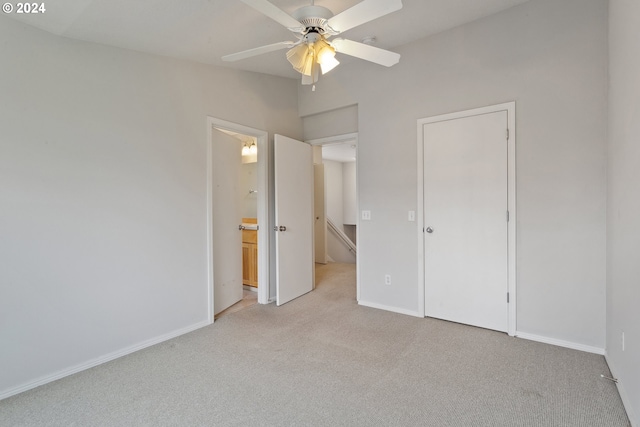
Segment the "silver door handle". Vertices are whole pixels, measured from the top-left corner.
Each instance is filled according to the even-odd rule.
[[[434,230],[432,229],[434,228],[428,227],[426,229],[427,234],[428,233],[433,233]]]
[[[245,226],[241,225],[239,225],[238,228],[240,230],[245,230],[246,228]]]
[[[274,226],[274,231],[278,231],[282,232],[286,231],[286,226]]]

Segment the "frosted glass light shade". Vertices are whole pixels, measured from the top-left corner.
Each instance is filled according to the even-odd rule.
[[[326,74],[327,73],[333,69],[338,65],[339,65],[339,61],[337,60],[332,56],[326,56],[321,62],[320,60],[321,71],[322,69],[322,74]]]
[[[340,63],[335,58],[336,53],[334,48],[327,43],[323,41],[316,44],[318,50],[317,55],[317,61],[320,65],[322,70],[322,74],[325,74],[334,68]]]
[[[305,44],[301,44],[289,50],[286,55],[289,61],[295,70],[299,72],[304,74],[305,65],[308,59],[309,53],[309,47]]]
[[[312,59],[315,57],[311,57],[310,65],[311,69],[309,74],[303,74],[302,79],[302,84],[304,85],[308,85],[315,84],[318,80],[320,68],[319,64],[314,60]]]

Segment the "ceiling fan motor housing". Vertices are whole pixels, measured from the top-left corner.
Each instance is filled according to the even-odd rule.
[[[322,32],[326,31],[326,24],[327,20],[334,16],[330,10],[324,7],[312,5],[300,8],[293,12],[292,16],[302,24],[305,26],[307,32],[312,29],[321,30]]]

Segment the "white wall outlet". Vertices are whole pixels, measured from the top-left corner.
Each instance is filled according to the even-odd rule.
[[[371,220],[371,211],[367,210],[363,210],[361,214],[362,220]]]
[[[625,334],[623,331],[621,337],[621,342],[622,350],[624,353],[625,349]]]
[[[387,274],[386,276],[385,274],[385,285],[391,285],[391,275]]]
[[[414,222],[415,220],[415,211],[411,210],[409,210],[408,213],[408,221]]]

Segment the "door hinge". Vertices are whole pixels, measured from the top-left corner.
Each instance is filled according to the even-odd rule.
[[[506,137],[507,141],[509,140],[510,136],[510,132],[508,128],[506,130]]]
[[[507,303],[511,302],[510,301],[510,296],[508,291],[507,293]]]
[[[506,212],[506,219],[508,223],[510,220],[510,214],[508,210]]]

